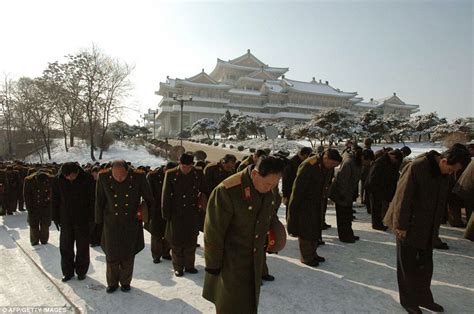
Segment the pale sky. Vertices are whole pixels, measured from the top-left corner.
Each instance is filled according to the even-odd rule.
[[[355,91],[366,100],[387,97],[395,92],[406,103],[420,105],[422,114],[434,111],[447,118],[474,116],[473,55],[474,51],[473,34],[474,1],[464,0],[434,1],[291,1],[147,1],[88,0],[76,1],[0,0],[0,75],[6,73],[16,79],[22,76],[40,76],[47,63],[62,59],[64,55],[74,53],[95,43],[107,54],[136,66],[131,80],[135,88],[127,103],[135,109],[124,113],[124,120],[134,124],[141,113],[150,108],[156,108],[160,98],[154,94],[166,76],[182,78],[194,76],[204,68],[208,74],[212,71],[218,58],[226,60],[236,58],[250,49],[255,56],[271,66],[291,68],[285,77],[308,82],[314,77],[344,91]]]

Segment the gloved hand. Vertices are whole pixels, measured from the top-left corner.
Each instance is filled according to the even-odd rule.
[[[205,268],[205,271],[210,274],[213,275],[217,276],[218,275],[219,275],[221,270],[219,269],[213,269]]]

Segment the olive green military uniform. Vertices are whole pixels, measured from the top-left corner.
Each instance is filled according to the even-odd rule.
[[[118,182],[113,178],[111,170],[104,171],[99,173],[96,190],[96,197],[95,220],[97,224],[103,223],[103,230],[101,246],[106,255],[107,269],[107,282],[110,287],[118,286],[119,281],[122,286],[130,284],[133,274],[134,256],[144,248],[144,238],[142,222],[138,219],[138,210],[141,198],[145,200],[149,209],[153,209],[155,205],[151,190],[146,180],[145,173],[142,171],[129,169],[127,177],[123,182]]]
[[[51,210],[52,186],[53,176],[45,172],[39,171],[25,178],[24,183],[24,198],[28,214],[28,223],[30,227],[30,242],[32,245],[36,245],[41,241],[42,244],[47,244],[49,237],[49,228],[51,224],[52,215]]]
[[[159,168],[148,173],[147,180],[151,188],[156,205],[154,211],[150,215],[151,219],[149,227],[149,230],[151,234],[151,246],[152,258],[158,260],[162,257],[170,258],[170,251],[171,247],[165,237],[166,220],[162,218],[161,207],[162,192],[164,177],[164,166]]]
[[[316,252],[318,239],[321,239],[323,197],[325,197],[328,180],[332,172],[325,169],[322,164],[322,159],[318,156],[312,156],[302,162],[298,169],[297,175],[294,182],[292,191],[288,206],[288,214],[287,223],[288,233],[293,236],[298,237],[301,256],[301,261],[304,263],[312,262],[317,256]]]
[[[254,162],[253,155],[249,155],[251,156],[246,157],[240,164],[237,169],[237,172],[239,172],[243,170],[248,166],[254,164]]]
[[[250,175],[250,171],[243,171],[233,175],[225,180],[214,189],[208,202],[204,233],[206,270],[216,270],[213,275],[208,271],[205,276],[203,291],[204,298],[215,304],[218,313],[257,313],[264,257],[264,247],[270,225],[275,216],[276,197],[273,191],[263,194],[259,193],[254,187]]]
[[[194,269],[195,254],[198,232],[198,196],[202,182],[202,172],[194,168],[186,175],[177,167],[167,170],[164,179],[162,197],[162,216],[167,221],[165,233],[165,237],[171,245],[172,251],[172,258],[175,271],[181,271],[184,269]]]

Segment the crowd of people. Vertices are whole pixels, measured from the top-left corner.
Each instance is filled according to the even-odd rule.
[[[362,202],[371,216],[373,229],[383,231],[389,228],[395,233],[397,248],[397,275],[401,305],[410,313],[421,313],[420,306],[441,313],[444,308],[434,301],[430,288],[433,266],[432,249],[450,249],[439,237],[439,224],[448,222],[454,227],[466,228],[465,237],[474,242],[474,223],[472,217],[474,187],[474,145],[456,144],[443,153],[432,151],[408,160],[411,150],[406,146],[400,149],[387,148],[374,152],[371,147],[372,142],[368,138],[361,147],[349,141],[341,154],[337,149],[320,147],[314,152],[310,147],[303,147],[293,157],[282,150],[271,155],[266,150],[259,150],[240,161],[229,153],[216,163],[205,162],[205,153],[184,152],[178,161],[170,161],[155,170],[143,165],[136,167],[123,159],[108,163],[80,165],[74,162],[28,165],[18,161],[0,164],[0,203],[3,215],[11,215],[16,211],[27,211],[31,245],[47,244],[52,221],[60,233],[59,249],[61,257],[62,281],[67,282],[77,275],[77,280],[85,280],[90,263],[89,248],[100,245],[106,257],[107,294],[119,289],[125,292],[131,289],[135,255],[144,248],[144,229],[151,233],[151,255],[153,263],[171,259],[176,278],[197,273],[195,258],[199,232],[204,232],[205,277],[202,297],[215,304],[217,313],[257,313],[261,282],[274,280],[266,264],[266,253],[277,253],[283,248],[287,234],[298,239],[301,263],[316,268],[326,260],[317,253],[318,246],[325,244],[321,232],[331,227],[325,220],[328,201],[335,204],[338,238],[343,243],[356,243],[359,239],[352,229],[352,222],[355,217],[354,202]],[[286,231],[277,214],[281,204],[285,206]],[[466,223],[461,212],[464,207]]]

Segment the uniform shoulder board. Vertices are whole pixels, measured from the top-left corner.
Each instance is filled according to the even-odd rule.
[[[32,180],[34,177],[36,173],[37,172],[35,172],[31,174],[26,177],[25,176],[25,180]]]
[[[318,160],[318,156],[316,155],[308,158],[308,162],[311,166],[312,165],[316,164]]]
[[[231,188],[242,184],[242,178],[243,172],[239,172],[239,173],[233,175],[226,179],[222,181],[222,183],[226,189],[230,189]]]
[[[143,174],[146,172],[144,170],[140,169],[134,169],[133,172],[137,174]]]
[[[159,168],[154,170],[153,170],[147,173],[150,175],[154,175],[158,173],[159,172]]]
[[[178,171],[179,170],[179,166],[169,169],[166,170],[166,173],[173,173]]]
[[[112,169],[108,168],[103,168],[105,169],[101,169],[99,172],[99,174],[106,173],[107,173]]]

